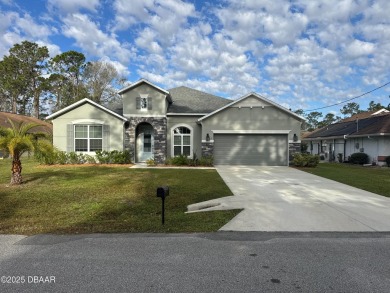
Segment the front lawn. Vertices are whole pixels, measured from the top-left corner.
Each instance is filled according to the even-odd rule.
[[[390,168],[386,167],[364,167],[359,165],[355,165],[334,163],[321,163],[315,168],[298,168],[301,170],[316,175],[330,179],[352,186],[388,197],[390,197]]]
[[[153,232],[199,232],[216,231],[236,215],[239,211],[222,211],[185,214],[187,205],[215,198],[233,195],[215,170],[155,169],[131,169],[127,166],[110,166],[106,165],[86,166],[40,166],[31,159],[23,159],[23,175],[24,183],[20,186],[9,186],[11,163],[9,159],[0,160],[0,233],[15,234],[62,233]],[[167,184],[170,188],[170,195],[165,201],[166,211],[165,225],[161,226],[161,200],[156,197],[156,187]]]

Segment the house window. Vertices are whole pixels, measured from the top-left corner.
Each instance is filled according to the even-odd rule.
[[[141,110],[147,110],[148,108],[148,98],[146,97],[141,97],[140,102]]]
[[[145,111],[148,110],[152,110],[152,97],[150,97],[146,94],[142,94],[138,97],[136,97],[136,108],[137,110],[141,110]]]
[[[173,133],[173,156],[177,156],[182,155],[189,157],[191,157],[192,151],[192,133],[191,129],[188,128],[183,126],[178,127],[174,128]]]
[[[102,125],[74,125],[75,149],[76,152],[92,152],[102,150],[103,132]]]

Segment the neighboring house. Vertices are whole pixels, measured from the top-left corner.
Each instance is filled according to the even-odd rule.
[[[33,117],[32,117],[16,114],[5,112],[0,112],[0,127],[6,128],[10,128],[12,127],[8,120],[10,120],[15,124],[22,123],[20,122],[29,123],[33,123],[41,125],[34,128],[30,130],[35,133],[38,132],[45,133],[51,135],[52,135],[53,129],[52,124],[46,122]],[[2,158],[5,154],[0,149],[0,158]]]
[[[313,154],[319,154],[325,161],[333,161],[337,160],[346,161],[351,154],[359,152],[363,152],[369,155],[370,161],[380,164],[384,164],[385,157],[390,155],[390,112],[385,109],[376,111],[360,113],[336,123],[327,126],[310,133],[303,138],[303,141],[308,143],[308,151]]]
[[[120,150],[127,149],[133,152],[135,162],[143,162],[152,158],[158,163],[163,163],[167,158],[180,155],[189,157],[214,156],[214,164],[281,165],[288,165],[292,153],[300,150],[300,131],[303,118],[281,106],[255,93],[250,93],[237,100],[229,100],[183,86],[167,90],[161,88],[144,79],[142,79],[119,91],[124,105],[120,109],[110,110],[88,99],[81,100],[47,117],[52,120],[54,129],[53,142],[55,146],[64,151],[73,151],[93,154],[97,150]]]

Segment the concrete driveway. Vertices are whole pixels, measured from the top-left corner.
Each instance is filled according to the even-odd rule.
[[[204,211],[234,209],[245,209],[219,230],[238,231],[342,231],[348,232],[379,231],[390,231],[390,199],[379,195],[368,192],[288,167],[225,166],[217,166],[216,169],[235,196],[226,197],[188,206],[188,211]]]

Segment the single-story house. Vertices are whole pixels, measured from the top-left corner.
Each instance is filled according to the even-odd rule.
[[[324,127],[306,135],[302,140],[308,143],[308,151],[313,154],[318,154],[326,161],[347,161],[349,156],[354,153],[360,152],[365,153],[369,156],[370,161],[382,165],[386,163],[384,161],[386,156],[390,156],[390,112],[385,109],[380,109],[382,110],[360,113],[336,123]]]
[[[191,157],[213,156],[214,164],[281,165],[285,166],[289,164],[289,158],[293,152],[300,151],[300,139],[301,123],[305,120],[291,111],[255,93],[248,94],[236,100],[230,100],[183,86],[166,90],[144,79],[142,79],[119,91],[123,104],[119,109],[109,109],[88,99],[81,100],[47,117],[52,120],[54,130],[53,143],[59,150],[80,152],[92,154],[97,150],[130,150],[134,155],[134,162],[143,162],[152,158],[158,163],[162,163],[168,158],[180,155]]]
[[[52,124],[49,123],[33,117],[17,114],[10,113],[8,112],[0,112],[0,127],[6,128],[10,128],[12,126],[11,125],[8,120],[10,120],[14,123],[17,124],[22,122],[25,123],[31,123],[38,124],[40,125],[36,127],[32,129],[31,128],[31,132],[38,133],[36,132],[46,133],[51,135],[53,130]]]

